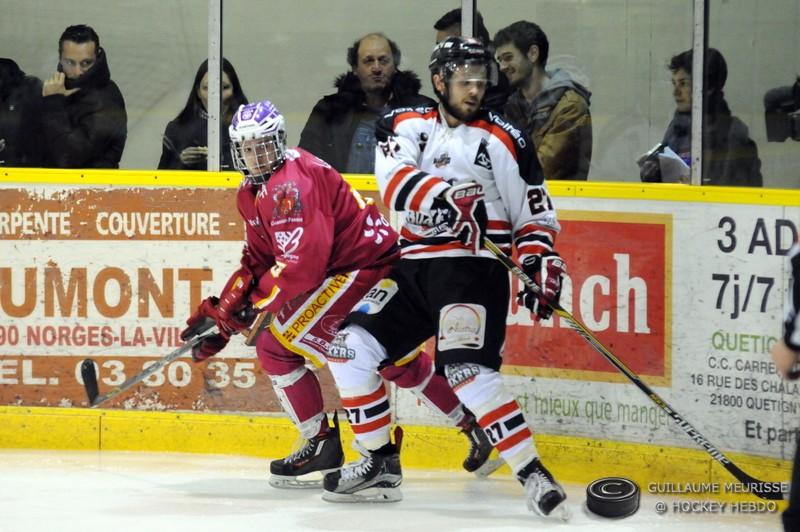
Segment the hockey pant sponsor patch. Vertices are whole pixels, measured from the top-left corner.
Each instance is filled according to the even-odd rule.
[[[398,291],[398,285],[393,279],[383,279],[374,286],[368,292],[355,306],[352,311],[367,314],[375,314],[379,312]]]
[[[439,332],[437,345],[439,352],[453,349],[481,349],[484,345],[484,341],[486,321],[486,308],[481,304],[457,303],[443,306],[440,312]]]
[[[326,355],[342,321],[352,308],[378,280],[384,276],[389,268],[359,270],[326,278],[318,288],[296,298],[285,304],[273,319],[269,329],[283,347],[312,361],[316,367],[320,367],[325,364]]]

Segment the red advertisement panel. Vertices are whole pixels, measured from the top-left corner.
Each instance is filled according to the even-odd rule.
[[[561,211],[562,230],[557,241],[557,250],[566,259],[569,277],[562,292],[561,304],[632,370],[654,384],[668,385],[670,378],[670,326],[672,221],[670,215],[629,214],[573,211]],[[607,381],[622,381],[615,368],[556,316],[548,322],[534,324],[527,309],[518,307],[515,301],[511,304],[507,337],[504,354],[505,371],[509,373]],[[512,278],[512,293],[521,291],[521,282]]]

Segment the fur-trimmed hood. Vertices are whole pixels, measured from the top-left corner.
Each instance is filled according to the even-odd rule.
[[[350,71],[337,77],[333,83],[338,92],[324,97],[318,104],[318,109],[324,116],[327,122],[331,122],[346,113],[362,108],[365,104],[366,96],[360,85],[358,77]],[[390,93],[389,106],[393,108],[411,106],[432,104],[433,100],[419,94],[421,87],[421,82],[419,78],[413,71],[397,71],[393,78],[389,88]]]

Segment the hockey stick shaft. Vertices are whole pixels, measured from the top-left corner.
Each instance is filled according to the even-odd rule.
[[[183,345],[167,355],[159,359],[139,373],[130,377],[122,383],[102,395],[98,395],[97,380],[94,363],[87,359],[82,366],[82,375],[91,407],[95,407],[113,398],[134,386],[191,350],[207,337],[219,333],[212,319],[206,328],[200,331],[200,333]]]
[[[547,303],[553,310],[557,314],[593,348],[602,355],[645,394],[652,401],[674,421],[686,434],[724,467],[751,492],[762,498],[770,500],[778,500],[783,499],[785,490],[783,484],[779,482],[766,482],[758,480],[743,471],[730,460],[684,418],[668,404],[595,337],[583,324],[557,303],[548,301]],[[486,237],[482,240],[486,248],[529,289],[537,294],[541,293],[539,286],[505,253]]]

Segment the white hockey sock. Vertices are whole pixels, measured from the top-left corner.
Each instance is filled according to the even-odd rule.
[[[515,399],[508,393],[503,384],[501,375],[497,371],[481,365],[471,364],[449,364],[444,369],[449,383],[462,403],[474,413],[479,424],[484,430],[492,443],[515,473],[538,455],[530,429]]]
[[[339,332],[331,345],[330,351],[338,350],[337,355],[330,357],[328,366],[335,380],[357,442],[368,450],[377,449],[390,442],[389,430],[392,420],[391,408],[385,386],[377,371],[380,362],[387,358],[385,349],[363,328],[351,324]]]

